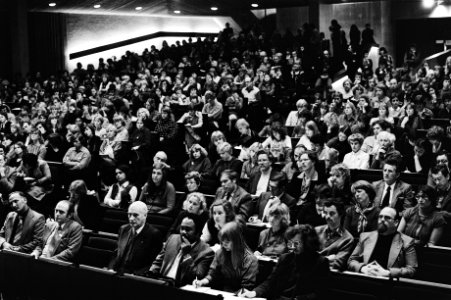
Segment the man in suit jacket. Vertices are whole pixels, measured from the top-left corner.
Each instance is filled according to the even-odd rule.
[[[30,209],[27,204],[27,199],[24,193],[20,192],[12,192],[9,197],[9,202],[13,210],[7,216],[4,224],[0,231],[0,249],[16,251],[26,253],[30,253],[37,247],[41,245],[42,241],[44,226],[44,216]]]
[[[444,231],[438,245],[447,247],[451,247],[451,192],[450,173],[446,165],[435,165],[431,170],[432,180],[435,186],[438,196],[437,203],[437,207],[443,215],[447,223],[445,227]]]
[[[324,203],[324,211],[327,224],[325,225],[314,227],[318,235],[320,243],[320,249],[319,253],[329,259],[330,267],[335,269],[342,270],[346,267],[346,264],[354,246],[354,238],[343,226],[343,220],[345,213],[345,208],[343,203],[333,200],[329,200]]]
[[[359,241],[348,262],[348,269],[355,272],[359,272],[373,276],[396,277],[413,277],[418,266],[417,257],[414,246],[414,239],[396,231],[399,221],[399,215],[394,208],[386,207],[382,209],[379,215],[377,231],[365,232],[360,235]]]
[[[286,175],[281,172],[274,172],[271,176],[269,183],[269,187],[270,191],[262,193],[257,200],[253,209],[253,213],[258,215],[258,219],[264,221],[268,221],[264,219],[268,217],[269,209],[274,205],[281,203],[286,204],[290,210],[290,216],[294,217],[294,215],[296,208],[296,200],[291,196],[285,192],[285,189],[288,181]]]
[[[229,169],[222,172],[220,177],[221,187],[218,188],[214,199],[225,199],[231,203],[237,216],[245,222],[249,217],[252,211],[252,198],[250,194],[245,190],[237,184],[238,177],[238,173]]]
[[[262,150],[257,153],[258,166],[259,166],[258,170],[251,175],[249,180],[247,186],[246,190],[252,195],[260,196],[263,193],[269,191],[269,182],[271,177],[277,172],[272,166],[272,159],[267,151]]]
[[[182,221],[180,227],[180,234],[173,234],[168,238],[161,251],[153,263],[150,269],[150,273],[174,279],[176,286],[181,286],[192,283],[197,278],[202,278],[207,275],[210,265],[214,257],[214,253],[210,246],[200,239],[200,235],[202,231],[202,221],[198,215],[188,214]]]
[[[118,246],[114,256],[108,267],[120,273],[128,273],[140,275],[146,273],[149,269],[154,259],[161,249],[162,243],[162,235],[157,229],[146,223],[147,213],[147,208],[146,204],[140,201],[135,201],[128,207],[129,224],[124,225],[119,229]]]
[[[42,257],[51,258],[68,262],[72,262],[78,253],[81,247],[83,235],[82,226],[77,222],[72,219],[74,212],[74,205],[70,201],[62,200],[57,205],[55,208],[55,222],[49,222],[45,225],[43,237],[43,250],[40,246],[31,253],[37,258],[42,255]]]
[[[399,212],[401,212],[410,207],[414,206],[414,193],[411,185],[399,180],[400,170],[399,161],[395,159],[387,159],[383,166],[383,179],[373,183],[376,191],[376,195],[373,206],[382,208],[386,206],[394,208]]]

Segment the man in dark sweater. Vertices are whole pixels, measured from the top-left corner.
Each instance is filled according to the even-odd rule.
[[[397,228],[399,221],[399,216],[394,208],[386,207],[381,210],[378,220],[378,228],[376,231],[361,233],[359,242],[348,261],[348,270],[356,272],[360,272],[364,274],[372,276],[395,277],[413,277],[418,266],[414,243],[413,239],[401,233],[397,232]]]

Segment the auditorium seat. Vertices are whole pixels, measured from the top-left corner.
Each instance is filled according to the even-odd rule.
[[[451,273],[451,248],[431,246],[432,247],[422,247],[417,249],[417,251],[419,266],[415,279],[439,283],[451,284],[451,277],[449,276]]]
[[[431,128],[433,126],[437,126],[441,127],[446,130],[447,127],[450,126],[450,119],[442,118],[434,118],[430,119],[424,119],[423,122],[424,128],[427,129]]]
[[[263,226],[255,226],[251,224],[247,224],[244,234],[247,245],[249,246],[252,251],[254,251],[257,249],[260,232],[267,228]]]
[[[53,185],[54,183],[54,188],[58,190],[62,188],[64,183],[64,167],[62,163],[61,162],[47,161],[46,161],[50,169]]]
[[[30,267],[30,262],[35,259],[29,255],[13,251],[5,250],[1,251],[3,258],[3,265],[0,271],[2,274],[1,278],[3,279],[1,285],[3,289],[2,291],[7,294],[21,296],[26,296],[28,292],[27,289],[24,289],[23,282],[30,282],[31,278]]]
[[[62,295],[67,295],[68,292],[66,288],[66,284],[70,279],[69,274],[72,263],[60,261],[54,259],[40,258],[37,260],[30,261],[29,275],[31,279],[32,277],[31,286],[26,287],[32,290],[34,300],[35,299],[58,300],[62,298]]]
[[[410,279],[402,278],[398,280],[395,280],[392,293],[392,300],[408,300],[419,299],[442,300],[447,300],[451,299],[451,285],[442,284]]]
[[[73,286],[72,290],[67,289],[67,299],[72,300],[81,300],[79,299],[88,300],[117,300],[122,299],[117,296],[117,290],[123,289],[120,284],[120,279],[115,272],[110,271],[90,266],[81,265],[78,267],[73,267],[69,273],[70,278],[70,282]]]
[[[83,244],[78,257],[78,263],[102,268],[103,267],[107,267],[109,262],[110,261],[117,246],[117,240],[104,236],[90,236],[87,241],[87,242]]]

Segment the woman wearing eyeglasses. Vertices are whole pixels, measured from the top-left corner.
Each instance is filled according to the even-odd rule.
[[[319,242],[317,234],[314,228],[309,225],[298,225],[289,228],[286,234],[288,248],[290,252],[281,256],[274,270],[264,282],[251,291],[245,290],[239,295],[246,298],[263,297],[269,299],[325,299],[324,293],[327,289],[328,276],[330,272],[328,259],[318,254],[319,246]]]
[[[425,245],[436,245],[442,235],[446,223],[442,215],[436,207],[437,203],[437,193],[432,187],[425,185],[419,187],[416,198],[418,204],[415,207],[406,209],[404,213],[398,228],[398,231],[407,235],[415,239],[416,243],[422,246]]]

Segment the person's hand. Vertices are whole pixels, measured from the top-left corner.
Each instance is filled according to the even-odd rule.
[[[390,273],[389,270],[382,268],[384,267],[379,266],[375,266],[372,268],[371,275],[375,276],[384,277],[389,277]]]
[[[377,155],[376,155],[378,160],[383,159],[383,158],[385,155],[386,151],[385,149],[381,147],[378,151]]]
[[[39,252],[35,250],[36,251],[33,251],[30,255],[36,259],[38,259],[40,255],[39,256]]]
[[[262,253],[258,251],[255,251],[254,254],[256,256],[262,256]]]
[[[12,251],[14,249],[12,249],[13,247],[10,243],[6,242],[4,242],[3,245],[3,250],[8,250]]]
[[[248,298],[255,298],[256,296],[256,292],[254,291],[250,291],[246,289],[244,289],[239,293],[238,294],[239,297]]]
[[[205,279],[199,280],[195,279],[193,282],[193,286],[195,286],[197,288],[208,285],[209,284],[209,280],[204,278]]]
[[[138,150],[139,148],[139,146],[136,146],[132,147],[132,150]]]

